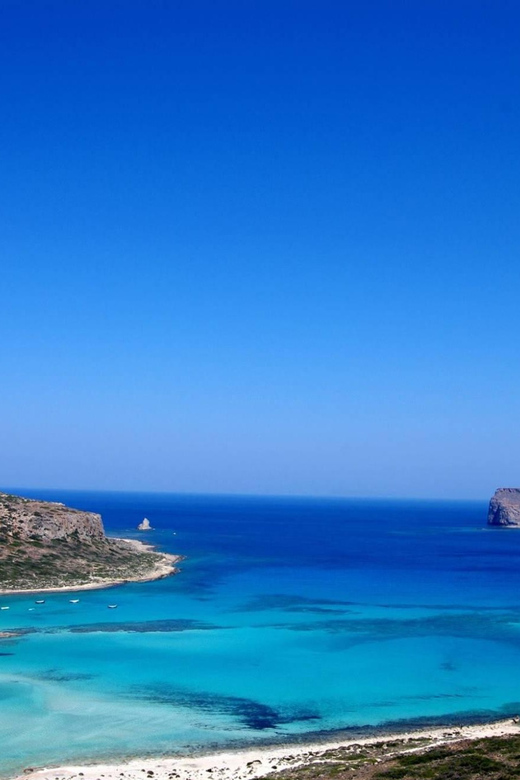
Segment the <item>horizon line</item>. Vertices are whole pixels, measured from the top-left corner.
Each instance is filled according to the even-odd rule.
[[[473,498],[462,497],[450,498],[423,496],[371,496],[352,494],[315,494],[239,492],[231,493],[223,491],[191,491],[159,489],[130,489],[108,488],[85,488],[29,486],[18,486],[0,487],[0,491],[23,496],[23,491],[37,491],[87,493],[132,494],[173,495],[183,497],[204,497],[278,499],[323,500],[395,501],[428,502],[443,502],[478,503],[490,500],[489,497]]]

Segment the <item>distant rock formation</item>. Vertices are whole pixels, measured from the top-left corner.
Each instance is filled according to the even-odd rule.
[[[153,529],[150,524],[150,521],[146,518],[144,518],[142,522],[137,526],[138,530],[142,531],[146,531],[153,530]]]
[[[493,526],[520,527],[520,488],[501,488],[496,490],[490,502],[488,516],[488,524]]]

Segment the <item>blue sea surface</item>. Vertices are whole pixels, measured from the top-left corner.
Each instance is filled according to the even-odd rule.
[[[78,593],[79,604],[70,604],[71,593],[47,594],[43,605],[36,605],[34,595],[0,596],[0,630],[27,628],[25,635],[0,641],[0,775],[10,776],[29,766],[133,756],[172,754],[330,736],[333,730],[410,727],[416,725],[485,720],[520,712],[520,532],[487,528],[485,503],[231,497],[18,490],[25,494],[101,513],[109,535],[144,538],[166,551],[185,555],[180,574],[162,580]],[[144,536],[135,529],[145,516],[156,530]]]

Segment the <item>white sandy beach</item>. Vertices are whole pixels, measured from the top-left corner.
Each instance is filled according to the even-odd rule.
[[[510,718],[498,722],[457,727],[443,727],[332,742],[312,743],[281,747],[262,747],[239,751],[229,751],[208,755],[188,757],[149,759],[134,759],[113,764],[70,765],[38,769],[27,768],[24,774],[17,779],[29,777],[42,780],[141,780],[145,777],[150,780],[207,780],[208,776],[222,780],[247,780],[320,761],[328,751],[342,748],[353,751],[359,747],[380,746],[383,750],[385,743],[398,741],[398,745],[384,752],[385,757],[419,750],[429,747],[469,739],[520,734],[520,723]],[[414,740],[422,740],[419,747]]]

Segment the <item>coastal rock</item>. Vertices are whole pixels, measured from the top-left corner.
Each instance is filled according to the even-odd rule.
[[[490,502],[488,514],[488,524],[493,526],[520,527],[520,488],[501,488],[496,490]]]
[[[61,503],[40,501],[7,494],[0,492],[0,530],[21,539],[38,539],[45,543],[55,540],[74,537],[80,541],[104,540],[105,536],[101,515],[70,508]]]
[[[150,524],[150,521],[146,518],[144,518],[142,522],[137,526],[138,530],[143,531],[153,530],[153,529]]]

